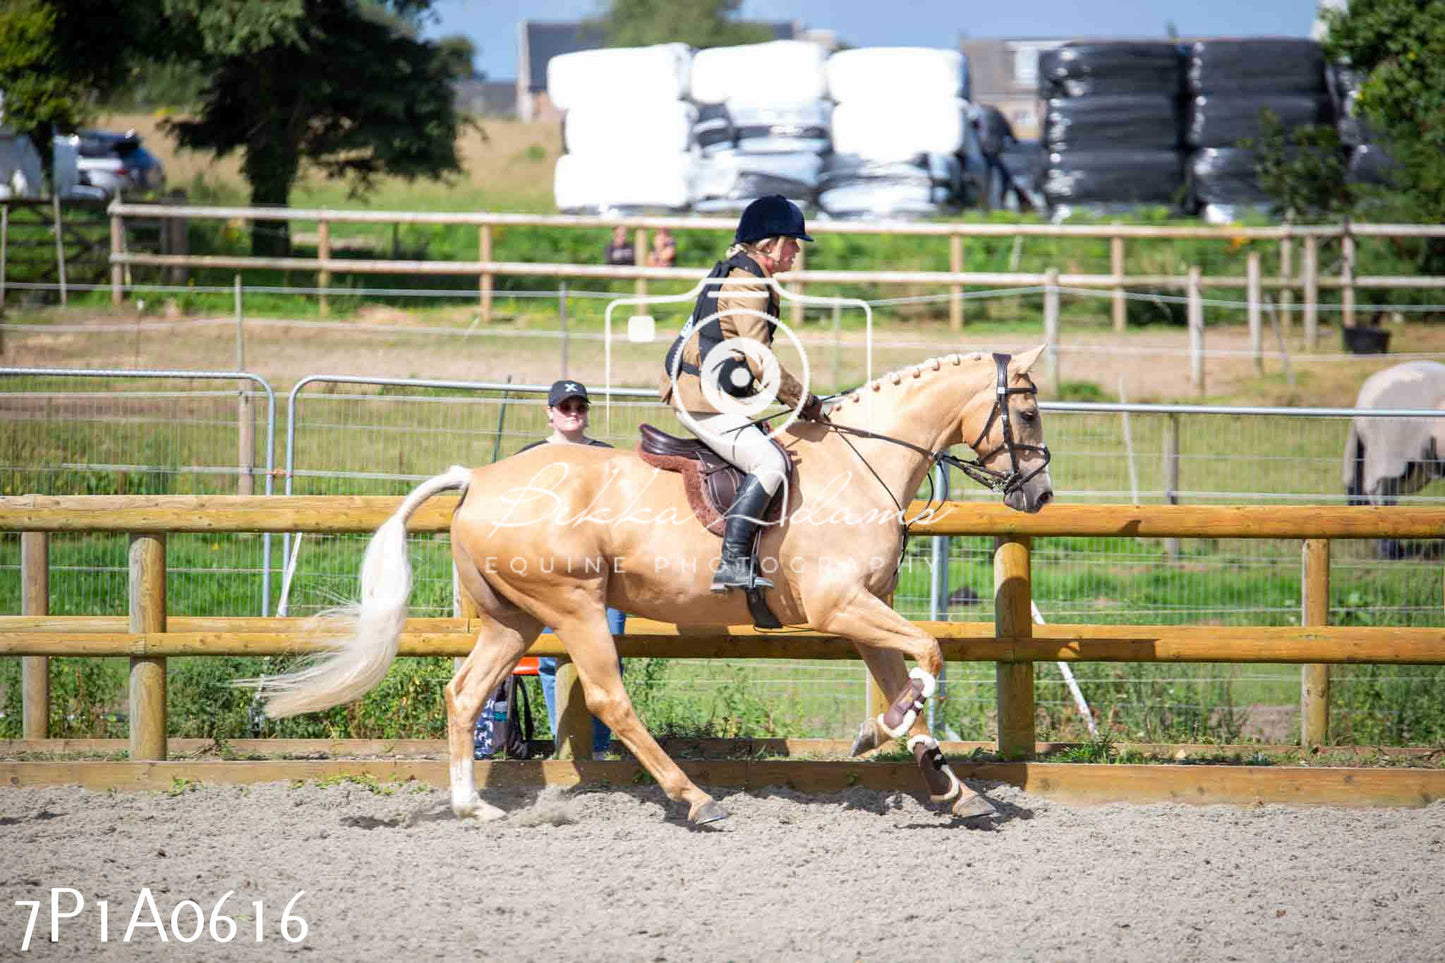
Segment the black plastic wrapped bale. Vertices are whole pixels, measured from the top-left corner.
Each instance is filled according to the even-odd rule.
[[[700,107],[697,121],[693,128],[694,141],[703,153],[711,153],[715,151],[730,149],[735,145],[737,134],[725,104],[709,104]]]
[[[1199,208],[1210,204],[1235,205],[1268,205],[1270,198],[1259,185],[1256,172],[1256,157],[1252,151],[1231,147],[1201,149],[1191,154],[1186,164],[1186,176],[1190,201]]]
[[[1000,154],[1000,159],[1015,187],[1024,193],[1030,205],[1035,209],[1041,209],[1046,206],[1041,190],[1047,155],[1040,142],[1035,140],[1024,140],[1012,143]]]
[[[1333,103],[1325,93],[1265,93],[1261,94],[1224,94],[1193,97],[1186,105],[1184,139],[1188,146],[1198,148],[1233,146],[1243,139],[1258,137],[1261,132],[1261,116],[1264,111],[1271,111],[1287,130],[1309,124],[1334,124]]]
[[[1183,176],[1180,152],[1171,150],[1138,151],[1126,150],[1053,152],[1049,154],[1041,189],[1050,206],[1162,204],[1175,204],[1181,195]]]
[[[1044,124],[1044,141],[1049,150],[1164,150],[1176,148],[1181,140],[1175,98],[1149,94],[1054,98],[1047,103]]]
[[[1185,56],[1185,85],[1190,94],[1208,94],[1253,91],[1316,93],[1326,91],[1325,60],[1321,46],[1312,40],[1291,38],[1259,38],[1251,39],[1202,40],[1188,45]]]
[[[1172,97],[1182,89],[1183,62],[1181,49],[1175,44],[1164,42],[1122,42],[1072,43],[1041,52],[1038,61],[1039,97],[1046,100],[1062,97],[1156,93]]]
[[[1378,144],[1365,143],[1353,148],[1347,164],[1347,180],[1353,183],[1374,186],[1393,186],[1394,175],[1399,169],[1398,163]]]

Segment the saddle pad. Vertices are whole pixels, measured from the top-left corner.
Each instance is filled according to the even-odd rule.
[[[725,511],[731,506],[745,476],[743,472],[724,461],[709,449],[701,456],[678,454],[658,454],[646,450],[640,443],[636,452],[644,462],[660,470],[678,472],[683,476],[684,488],[689,505],[698,519],[709,532],[719,537],[725,533]],[[781,518],[784,500],[775,497],[765,513],[764,520],[772,524]],[[773,439],[772,443],[787,457],[787,451]]]

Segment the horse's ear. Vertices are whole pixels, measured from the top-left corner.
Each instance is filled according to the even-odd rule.
[[[1041,344],[1035,348],[1014,357],[1009,365],[1011,375],[1019,376],[1027,373],[1046,349],[1047,344]]]

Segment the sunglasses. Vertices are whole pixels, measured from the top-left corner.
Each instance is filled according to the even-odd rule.
[[[564,402],[554,407],[559,411],[564,414],[572,415],[583,414],[587,412],[590,406],[585,402],[572,400]]]

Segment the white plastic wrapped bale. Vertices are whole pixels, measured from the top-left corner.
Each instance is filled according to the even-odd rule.
[[[564,142],[568,153],[590,153],[622,150],[630,152],[674,152],[687,150],[692,142],[693,128],[698,119],[698,110],[694,105],[681,101],[660,101],[642,100],[627,104],[585,104],[568,111],[564,118]]]
[[[954,154],[920,154],[905,160],[879,161],[848,154],[834,154],[829,157],[819,181],[819,205],[833,217],[873,216],[928,216],[941,213],[948,207],[959,204],[963,189],[961,165]]]
[[[855,100],[894,100],[903,102],[915,98],[969,97],[967,58],[959,51],[924,47],[875,47],[850,49],[833,54],[827,61],[828,90],[832,99],[842,104]]]
[[[691,54],[686,44],[675,43],[633,48],[611,48],[582,51],[555,56],[547,62],[547,93],[553,105],[560,110],[569,110],[591,103],[607,102],[626,104],[640,99],[649,101],[685,99],[688,95]]]
[[[913,97],[897,100],[856,100],[839,104],[834,108],[832,118],[832,143],[835,151],[875,159],[905,159],[920,153],[952,153],[964,145],[968,121],[966,101],[955,97],[924,98]]]
[[[780,40],[765,43],[704,49],[694,54],[691,71],[691,98],[699,103],[712,104],[728,101],[771,104],[804,103],[827,97],[826,51],[819,45],[808,41]]]
[[[570,213],[593,213],[607,211],[680,211],[687,208],[694,156],[689,153],[646,153],[620,149],[602,153],[572,153],[559,156],[554,174],[554,197],[559,210]]]
[[[815,100],[810,102],[793,104],[751,104],[729,101],[727,108],[735,131],[736,145],[739,150],[754,153],[770,153],[827,152],[831,143],[832,104],[825,101]]]
[[[817,189],[824,161],[818,154],[809,152],[786,154],[752,154],[735,151],[722,151],[700,158],[693,170],[693,201],[695,206],[701,202],[725,200],[749,200],[772,193],[780,193],[800,204],[811,203]]]

